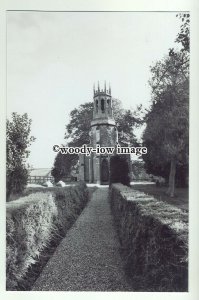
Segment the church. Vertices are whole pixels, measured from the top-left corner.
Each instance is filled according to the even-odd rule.
[[[118,132],[116,124],[113,113],[113,106],[110,85],[108,90],[105,82],[104,89],[100,89],[99,82],[97,89],[93,88],[93,118],[91,122],[90,130],[89,134],[90,138],[90,142],[89,146],[96,148],[98,144],[101,147],[115,147],[118,142]],[[110,162],[110,158],[111,154],[99,154],[93,153],[89,156],[80,153],[79,160],[79,180],[84,180],[85,182],[101,184],[109,184]]]

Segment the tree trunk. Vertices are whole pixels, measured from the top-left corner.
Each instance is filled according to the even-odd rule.
[[[170,168],[169,181],[169,185],[168,192],[167,192],[170,197],[174,197],[175,186],[175,182],[176,166],[176,162],[175,158],[172,158],[171,161]]]

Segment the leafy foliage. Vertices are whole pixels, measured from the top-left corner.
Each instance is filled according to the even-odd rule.
[[[75,154],[68,155],[64,154],[62,154],[59,152],[55,158],[54,166],[51,172],[52,176],[54,177],[55,183],[59,182],[63,177],[66,177],[70,175],[71,170],[72,166],[76,163],[77,159],[77,155]]]
[[[143,160],[139,160],[140,159],[136,160],[133,160],[132,163],[132,175],[134,180],[149,180],[150,178],[149,174],[147,174],[144,164]]]
[[[84,104],[83,104],[71,111],[70,116],[70,121],[68,125],[66,125],[66,129],[65,138],[68,142],[68,146],[78,147],[82,146],[84,144],[88,144],[89,142],[89,135],[90,123],[92,119],[93,109],[93,104],[92,102],[88,102]]]
[[[70,121],[68,125],[66,125],[66,129],[65,138],[69,146],[79,147],[85,144],[89,144],[90,140],[89,137],[90,125],[93,115],[93,102],[89,102],[80,105],[78,109],[72,110],[70,114]],[[124,109],[120,100],[116,99],[113,99],[113,111],[115,120],[117,124],[119,134],[122,134],[122,132],[128,134],[133,145],[137,141],[133,131],[135,127],[137,127],[142,124],[142,120],[141,116],[142,106],[138,106],[136,110],[134,111]]]
[[[188,51],[189,53],[190,47],[190,14],[186,13],[179,13],[181,14],[177,15],[181,20],[182,22],[180,31],[177,36],[176,41],[177,43],[181,43],[182,47],[182,51]]]
[[[130,172],[128,163],[127,159],[123,156],[116,155],[110,157],[110,174],[109,181],[110,179],[110,184],[115,183],[121,183],[125,185],[130,186]]]
[[[183,48],[179,51],[173,51],[175,50],[170,48],[169,55],[151,67],[151,78],[149,82],[152,92],[152,105],[146,116],[146,122],[147,126],[143,135],[143,143],[148,149],[148,154],[142,157],[145,161],[148,172],[149,172],[155,175],[160,175],[167,179],[169,178],[169,192],[172,197],[174,195],[175,177],[176,169],[178,173],[176,177],[187,176],[188,155],[189,113],[189,15],[186,14],[182,16],[182,23],[181,30],[177,37],[176,42],[181,44]],[[183,170],[186,174],[180,174],[178,170]],[[181,182],[186,180],[181,178]]]
[[[124,142],[129,143],[132,145],[137,146],[139,145],[136,137],[134,131],[134,129],[138,127],[143,124],[142,113],[142,105],[139,105],[136,110],[133,111],[128,109],[129,110],[124,110],[117,115],[116,117],[116,121],[118,129],[118,137],[119,143],[121,139]]]
[[[28,157],[30,152],[28,148],[35,139],[33,136],[30,136],[31,126],[32,120],[28,118],[27,114],[20,115],[16,113],[12,113],[12,121],[7,120],[6,142],[7,152],[7,161],[6,165],[7,169],[6,177],[7,185],[7,197],[8,199],[11,193],[18,193],[22,192],[27,183],[28,175],[26,164],[26,160]]]

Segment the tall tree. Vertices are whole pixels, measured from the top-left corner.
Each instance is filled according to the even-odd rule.
[[[157,62],[155,66],[151,68],[152,78],[150,82],[152,90],[152,98],[153,102],[150,110],[147,116],[147,126],[143,136],[144,143],[148,148],[148,155],[143,159],[152,161],[157,166],[156,160],[161,167],[169,163],[170,163],[169,184],[168,194],[172,197],[174,196],[175,178],[177,164],[187,163],[188,157],[188,129],[189,107],[189,75],[188,62],[184,56],[183,59],[180,53],[174,53],[176,54],[166,57],[164,60]]]
[[[146,123],[147,125],[143,137],[144,144],[148,147],[148,151],[147,155],[143,157],[146,163],[147,168],[151,170],[154,174],[162,173],[165,177],[169,177],[169,186],[168,193],[172,198],[174,195],[176,169],[186,173],[188,162],[188,141],[189,119],[189,55],[190,33],[189,27],[190,19],[189,14],[182,13],[177,15],[181,20],[181,26],[175,42],[182,47],[178,51],[173,48],[169,50],[169,55],[162,60],[157,62],[151,69],[151,77],[150,84],[152,91],[152,105],[146,116]]]
[[[28,148],[35,139],[33,136],[30,136],[32,120],[28,118],[27,114],[20,115],[16,113],[12,113],[12,121],[7,120],[6,140],[7,154],[7,159],[6,166],[7,170],[6,174],[7,188],[7,200],[11,193],[18,193],[22,192],[27,183],[28,176],[28,172],[26,164],[26,160],[28,157],[30,152]]]
[[[93,104],[92,102],[88,102],[83,104],[82,104],[77,108],[73,109],[70,114],[70,120],[69,124],[66,125],[65,139],[67,143],[67,145],[75,147],[79,147],[83,145],[84,144],[88,144],[89,142],[89,135],[90,123],[92,119],[93,109]]]

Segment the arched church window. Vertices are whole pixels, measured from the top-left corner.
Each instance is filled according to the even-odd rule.
[[[101,182],[103,183],[107,183],[109,180],[109,168],[107,159],[104,158],[101,163]]]
[[[96,100],[96,111],[98,114],[98,100]]]
[[[99,143],[100,141],[100,129],[98,125],[96,128],[96,143]]]
[[[108,111],[109,115],[111,112],[111,104],[110,106],[111,102],[110,104],[110,99],[107,99],[107,103]]]
[[[103,98],[101,101],[101,110],[103,114],[105,110],[105,103],[103,102],[105,102]]]

